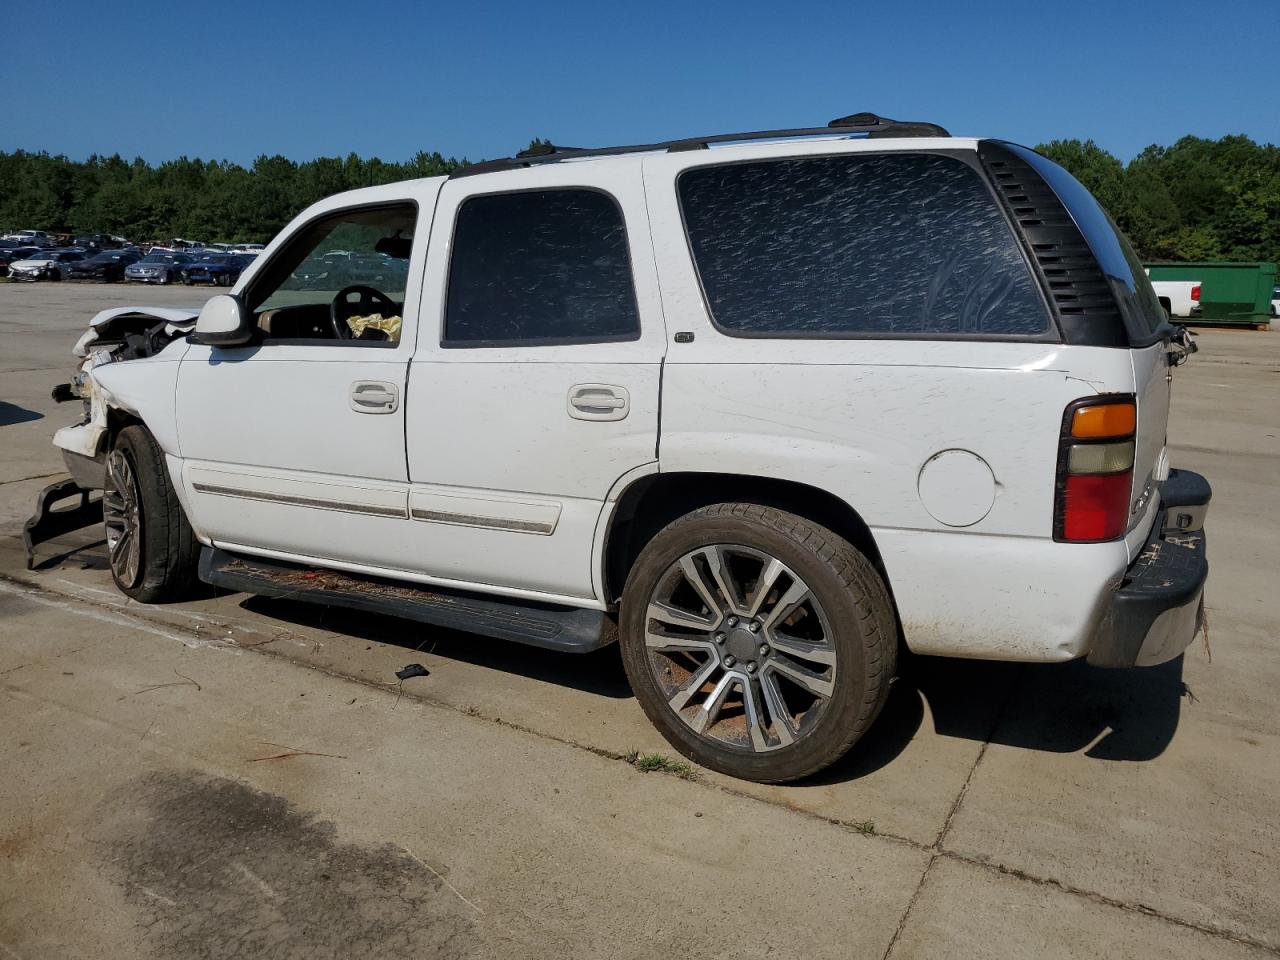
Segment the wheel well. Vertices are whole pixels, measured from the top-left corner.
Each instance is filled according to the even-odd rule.
[[[625,489],[612,516],[605,544],[605,590],[608,603],[619,600],[631,567],[646,544],[669,523],[691,511],[713,503],[748,502],[783,509],[825,526],[855,546],[876,568],[888,587],[889,583],[877,545],[866,523],[848,503],[824,490],[801,483],[770,478],[729,474],[689,472],[647,475]]]
[[[1171,313],[1171,298],[1167,297],[1157,297],[1158,301],[1167,313]]]
[[[107,407],[107,434],[106,447],[108,451],[114,445],[116,436],[126,427],[135,424],[145,424],[142,420],[136,416],[114,407]]]

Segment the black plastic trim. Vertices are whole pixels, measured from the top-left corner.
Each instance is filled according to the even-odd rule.
[[[198,574],[202,581],[234,591],[378,613],[563,652],[587,653],[609,645],[617,639],[610,618],[601,611],[425,586],[252,556],[240,556],[212,547],[202,547]],[[315,586],[298,583],[298,572],[316,573]]]
[[[1165,529],[1167,509],[1162,508],[1138,557],[1126,571],[1124,581],[1113,595],[1087,658],[1091,666],[1125,668],[1134,666],[1158,619],[1168,611],[1186,608],[1193,603],[1203,604],[1202,595],[1208,572],[1207,543],[1203,529],[1171,532]],[[1180,476],[1181,491],[1204,499],[1179,506],[1205,506],[1210,500],[1211,490],[1205,477],[1186,471],[1174,471]],[[1174,486],[1172,473],[1165,489]]]
[[[1131,345],[1122,314],[1110,284],[1078,226],[1058,196],[1033,167],[997,141],[980,140],[977,152],[1035,267],[1035,273],[1045,293],[1065,344],[1127,348]]]

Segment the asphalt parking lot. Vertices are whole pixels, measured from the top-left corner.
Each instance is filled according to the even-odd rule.
[[[210,289],[0,283],[0,869],[0,956],[319,957],[434,955],[444,957],[1265,957],[1280,954],[1280,601],[1275,474],[1280,465],[1280,333],[1204,331],[1198,356],[1177,372],[1170,438],[1174,462],[1211,478],[1209,636],[1172,664],[1132,672],[910,658],[874,731],[838,766],[805,785],[766,788],[709,774],[642,773],[627,758],[635,752],[671,754],[631,697],[615,650],[578,658],[377,617],[229,594],[171,607],[139,607],[114,591],[96,530],[46,545],[37,570],[26,572],[19,532],[39,490],[63,472],[49,436],[79,412],[49,400],[49,389],[72,370],[71,346],[95,310],[123,303],[199,304]],[[393,671],[415,660],[431,674],[398,684]]]

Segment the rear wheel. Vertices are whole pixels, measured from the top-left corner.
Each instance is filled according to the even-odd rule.
[[[735,503],[706,506],[670,524],[645,547],[632,570],[621,605],[621,639],[624,664],[640,704],[653,723],[682,754],[708,767],[739,778],[780,783],[813,774],[838,759],[860,738],[882,708],[896,664],[896,623],[886,587],[869,560],[839,536],[794,514],[754,504]]]
[[[186,598],[197,581],[198,544],[178,501],[159,446],[145,426],[131,425],[120,431],[107,457],[103,508],[107,546],[113,579],[123,593],[143,603],[170,602]]]

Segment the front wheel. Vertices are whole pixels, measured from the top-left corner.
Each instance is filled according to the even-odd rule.
[[[160,447],[145,426],[131,425],[120,431],[107,457],[103,508],[107,546],[112,577],[122,593],[144,603],[170,602],[186,598],[197,581],[198,544],[178,501]]]
[[[677,750],[699,764],[739,778],[764,782],[786,782],[813,774],[843,756],[870,726],[885,702],[896,661],[897,626],[887,589],[872,563],[835,533],[796,515],[756,504],[724,503],[701,508],[667,525],[641,552],[628,578],[620,611],[623,663],[643,711]]]

